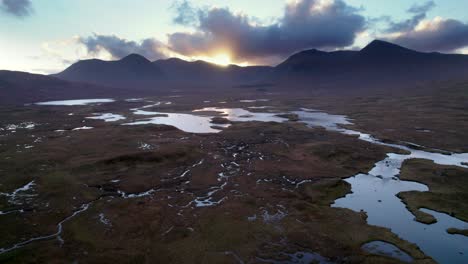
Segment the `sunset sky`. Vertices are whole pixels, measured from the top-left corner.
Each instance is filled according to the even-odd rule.
[[[324,50],[351,49],[361,48],[375,38],[383,39],[412,48],[424,51],[437,51],[449,53],[468,53],[468,1],[452,0],[417,1],[407,0],[265,0],[257,1],[247,0],[225,1],[206,0],[180,1],[161,0],[155,1],[139,0],[0,0],[0,69],[26,71],[38,73],[56,73],[80,59],[97,58],[109,60],[121,58],[131,53],[138,53],[152,60],[171,57],[178,57],[189,60],[202,59],[221,64],[233,63],[243,65],[267,64],[274,65],[295,52],[306,49],[315,48]]]

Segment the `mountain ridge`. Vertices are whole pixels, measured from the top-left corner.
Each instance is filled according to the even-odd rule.
[[[468,56],[460,54],[426,53],[413,50],[391,43],[379,40],[375,40],[359,51],[336,51],[328,52],[304,51],[294,54],[274,68],[274,81],[283,83],[288,81],[313,83],[318,84],[324,83],[331,84],[338,87],[347,85],[352,87],[360,85],[373,86],[409,86],[413,84],[423,82],[442,81],[454,79],[466,80],[468,71]]]
[[[253,66],[243,67],[236,65],[231,65],[224,67],[204,61],[187,61],[177,58],[170,58],[151,61],[138,54],[130,54],[120,60],[112,61],[106,61],[95,59],[83,60],[73,64],[62,72],[51,75],[53,84],[59,79],[71,82],[88,83],[97,87],[115,87],[117,91],[128,90],[128,92],[162,92],[171,89],[220,89],[238,87],[249,87],[249,89],[257,89],[258,84],[273,84],[267,89],[282,89],[281,87],[308,89],[351,90],[366,86],[369,90],[402,87],[409,87],[417,83],[453,80],[468,81],[468,55],[418,52],[395,44],[379,40],[375,40],[359,51],[354,50],[322,51],[315,49],[304,50],[293,54],[281,63],[273,67],[269,66]],[[5,85],[5,81],[0,79],[0,84]]]

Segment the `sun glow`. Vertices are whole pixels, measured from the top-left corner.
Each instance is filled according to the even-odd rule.
[[[219,65],[223,66],[227,66],[233,63],[229,55],[227,54],[219,54],[211,58],[211,62],[212,62]]]
[[[201,60],[215,64],[222,66],[227,66],[233,63],[230,56],[228,54],[224,53],[221,53],[214,56],[202,56],[192,57],[192,59],[197,60]]]
[[[249,64],[246,62],[238,63],[233,61],[231,57],[228,53],[220,53],[213,56],[195,56],[190,58],[193,60],[202,60],[211,63],[221,66],[226,67],[230,65],[248,66]]]

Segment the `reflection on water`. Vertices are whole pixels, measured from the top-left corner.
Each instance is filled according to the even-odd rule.
[[[363,250],[372,254],[390,257],[392,257],[400,260],[400,261],[408,263],[413,262],[413,258],[403,251],[394,245],[383,241],[373,241],[363,245],[362,248]]]
[[[445,214],[430,211],[426,211],[438,219],[438,224],[428,225],[414,221],[414,215],[408,211],[405,205],[396,195],[401,192],[408,191],[428,191],[427,186],[417,183],[399,180],[398,176],[402,165],[405,160],[418,158],[432,160],[435,164],[468,167],[464,164],[468,161],[468,153],[454,154],[445,154],[428,152],[414,149],[401,145],[384,143],[368,134],[341,128],[336,124],[349,124],[345,117],[335,116],[324,120],[320,118],[316,119],[300,112],[295,112],[310,126],[314,126],[318,123],[329,130],[357,136],[362,140],[375,144],[384,145],[408,151],[408,155],[389,153],[385,159],[376,163],[373,169],[368,174],[359,174],[345,180],[352,185],[352,193],[343,198],[336,200],[332,206],[351,209],[358,212],[365,211],[368,216],[367,220],[369,224],[386,227],[404,239],[417,244],[424,252],[440,263],[468,263],[468,238],[460,235],[456,236],[447,233],[446,229],[455,226],[468,228],[468,224]]]
[[[157,117],[153,117],[149,119],[123,124],[124,125],[138,125],[155,124],[159,124],[173,126],[183,131],[191,133],[217,133],[221,131],[221,130],[212,127],[215,125],[211,123],[211,117],[207,116],[200,116],[189,114],[168,113],[150,112],[153,114],[146,114],[149,115],[162,115]],[[215,124],[218,126],[226,127],[229,125],[221,125]]]
[[[270,100],[268,99],[247,99],[245,100],[240,100],[239,102],[244,103],[248,103],[263,102],[267,102]]]
[[[279,123],[287,121],[288,119],[276,116],[279,113],[265,113],[251,112],[247,110],[240,108],[226,108],[209,107],[205,108],[199,109],[192,111],[196,113],[205,112],[216,112],[221,114],[225,118],[231,121],[236,122],[247,122],[251,121],[266,122],[279,122]]]
[[[81,127],[73,128],[72,131],[84,130],[88,130],[93,129],[93,127],[83,126]]]
[[[115,102],[115,100],[111,99],[81,99],[77,100],[69,100],[53,101],[41,102],[35,103],[36,105],[51,106],[67,106],[84,105],[100,103],[106,103]]]
[[[279,117],[274,113],[255,113],[239,108],[208,108],[198,109],[193,111],[194,114],[157,112],[153,111],[148,111],[137,108],[133,109],[135,115],[153,116],[151,118],[124,124],[125,125],[135,125],[158,124],[173,126],[183,131],[191,133],[217,133],[221,131],[220,129],[229,127],[231,124],[213,124],[212,119],[213,118],[220,115],[232,122],[247,122],[251,121],[266,122],[282,122],[287,121],[287,119]],[[216,115],[213,114],[214,111]]]
[[[434,216],[439,221],[435,224],[428,225],[414,221],[412,213],[408,211],[405,205],[396,195],[401,192],[408,191],[428,191],[428,187],[418,183],[399,180],[400,170],[404,161],[410,159],[428,159],[437,164],[457,166],[467,168],[468,153],[450,154],[433,153],[396,144],[385,143],[375,138],[371,135],[340,127],[340,126],[352,124],[345,116],[328,114],[312,109],[304,109],[292,113],[297,114],[301,122],[305,123],[310,127],[320,126],[332,131],[348,135],[353,135],[364,141],[408,151],[408,155],[389,153],[385,159],[376,163],[373,169],[368,174],[359,174],[345,180],[351,184],[352,192],[345,197],[335,201],[333,207],[347,208],[358,212],[362,210],[366,212],[368,216],[367,222],[370,224],[389,228],[402,238],[416,244],[428,255],[440,263],[468,263],[468,237],[448,234],[445,230],[452,227],[460,229],[468,229],[468,223],[461,221],[446,214],[440,213],[426,209],[421,210]]]
[[[359,174],[345,180],[351,184],[352,192],[344,197],[336,200],[332,207],[347,208],[358,212],[365,211],[368,216],[368,224],[390,228],[392,232],[397,234],[401,238],[417,244],[423,252],[430,256],[440,263],[468,263],[468,237],[448,234],[445,229],[452,227],[461,227],[468,228],[468,223],[463,222],[448,215],[428,210],[424,211],[437,218],[439,223],[428,225],[414,221],[414,215],[408,211],[405,205],[396,195],[401,192],[410,191],[428,191],[427,186],[413,182],[399,180],[399,173],[404,161],[410,159],[427,159],[441,165],[450,165],[462,167],[467,167],[464,163],[468,162],[468,153],[454,154],[448,154],[434,153],[412,149],[406,146],[384,143],[368,134],[336,127],[332,124],[326,124],[328,129],[350,135],[357,135],[360,139],[371,143],[389,146],[409,151],[408,155],[389,153],[385,159],[376,163],[373,169],[368,174]]]
[[[300,122],[304,122],[310,127],[322,127],[328,130],[335,131],[344,131],[338,125],[348,125],[352,124],[345,116],[341,115],[335,115],[322,112],[312,111],[314,112],[308,111],[295,111],[291,112],[298,115]],[[311,110],[310,108],[306,110]]]
[[[103,120],[106,122],[113,122],[126,119],[127,118],[122,115],[109,113],[104,113],[100,114],[93,114],[96,116],[88,117],[85,118],[89,119],[99,120]]]

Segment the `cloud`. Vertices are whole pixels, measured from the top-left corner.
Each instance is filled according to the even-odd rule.
[[[420,5],[414,5],[406,11],[414,16],[402,22],[394,22],[390,19],[386,20],[389,26],[378,38],[380,38],[410,48],[417,50],[430,52],[434,51],[445,52],[456,52],[468,46],[468,24],[455,19],[445,19],[440,17],[436,17],[432,19],[427,19],[427,13],[436,6],[433,0]]]
[[[95,34],[92,36],[84,38],[79,38],[79,42],[86,46],[89,53],[96,55],[103,51],[109,53],[112,59],[120,59],[132,53],[136,53],[146,57],[150,60],[165,58],[166,56],[164,52],[165,44],[153,38],[149,38],[145,39],[140,42],[132,41],[127,40],[114,35],[103,35]]]
[[[0,9],[1,9],[5,12],[18,17],[23,17],[27,16],[31,14],[33,10],[32,8],[32,4],[31,0],[0,0]]]
[[[187,2],[177,10],[182,11],[176,17],[183,16],[183,12],[197,13],[196,31],[192,33],[179,32],[168,35],[169,47],[175,51],[187,56],[196,55],[214,55],[221,52],[229,53],[234,60],[249,60],[274,56],[284,56],[303,49],[311,48],[334,49],[349,46],[353,44],[357,34],[365,29],[366,22],[364,17],[358,14],[359,10],[347,5],[343,0],[298,0],[289,1],[285,8],[283,16],[274,23],[265,25],[242,13],[235,13],[227,8],[214,8],[194,10]],[[175,22],[188,22],[176,18]]]
[[[419,5],[416,4],[414,5],[409,9],[408,8],[408,12],[417,14],[422,13],[426,13],[435,7],[436,5],[434,1],[429,1],[423,4]]]
[[[427,12],[428,12],[436,6],[434,2],[433,1],[429,1],[425,3],[420,5],[414,5],[406,11],[414,15],[411,18],[401,22],[395,22],[389,21],[390,25],[388,29],[386,31],[387,33],[398,32],[409,30],[415,27],[416,26],[423,20],[427,17]]]
[[[390,18],[386,21],[389,26],[381,35],[376,37],[404,46],[421,51],[425,51],[430,52],[434,51],[445,52],[454,52],[468,46],[468,24],[454,19],[445,19],[440,17],[436,17],[432,19],[427,19],[427,13],[436,6],[432,0],[420,5],[414,5],[406,11],[414,16],[402,22],[393,22]]]
[[[183,25],[192,25],[197,22],[197,16],[199,11],[189,2],[186,0],[182,0],[184,1],[176,1],[172,4],[170,9],[174,10],[176,14],[176,15],[173,19],[173,23]]]
[[[459,21],[454,19],[444,19],[440,17],[437,17],[431,20],[423,20],[416,26],[410,30],[399,33],[395,36],[387,39],[398,44],[422,51],[429,51],[452,52],[468,46],[468,24]]]

